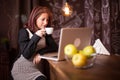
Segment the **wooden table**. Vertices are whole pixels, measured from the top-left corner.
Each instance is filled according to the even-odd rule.
[[[98,55],[94,66],[88,69],[77,69],[75,68],[66,61],[61,61],[57,62],[53,61],[48,61],[50,66],[50,76],[51,80],[120,80],[120,56],[110,55],[111,56]]]

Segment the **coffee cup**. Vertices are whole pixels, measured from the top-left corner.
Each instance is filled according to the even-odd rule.
[[[53,33],[53,29],[55,28],[51,27],[46,27],[45,29],[47,34],[49,35]]]

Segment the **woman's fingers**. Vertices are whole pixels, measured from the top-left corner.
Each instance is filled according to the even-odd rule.
[[[35,35],[36,34],[41,37],[42,37],[46,34],[45,29],[43,29],[36,31]]]
[[[35,57],[33,58],[33,62],[34,64],[38,64],[39,63],[41,59],[39,54],[35,55]]]

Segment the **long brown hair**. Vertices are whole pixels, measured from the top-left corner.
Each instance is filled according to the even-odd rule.
[[[38,6],[34,7],[29,17],[28,21],[25,25],[25,28],[29,28],[32,32],[34,32],[38,30],[38,28],[36,24],[36,21],[39,16],[43,13],[47,13],[49,15],[49,19],[48,24],[47,26],[51,26],[51,21],[52,23],[51,19],[52,21],[52,14],[50,10],[46,7],[45,7]]]

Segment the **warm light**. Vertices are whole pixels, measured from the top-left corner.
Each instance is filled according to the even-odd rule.
[[[62,9],[63,13],[63,15],[68,16],[70,16],[72,13],[73,12],[71,6],[66,2]]]

